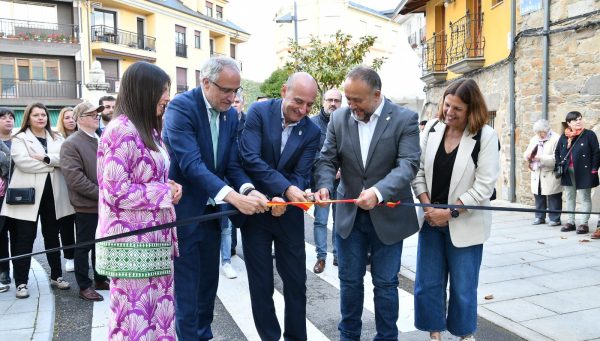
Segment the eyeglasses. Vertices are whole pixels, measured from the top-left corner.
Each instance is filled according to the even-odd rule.
[[[101,114],[96,112],[95,113],[83,114],[79,116],[82,117],[90,117],[97,118],[101,117]]]
[[[341,103],[341,101],[342,100],[338,99],[329,98],[324,100],[329,103],[335,102],[333,103]]]
[[[221,86],[215,82],[210,80],[208,81],[213,84],[222,92],[227,95],[236,94],[242,91],[243,91],[243,87],[240,86],[240,87],[236,89],[226,88]]]

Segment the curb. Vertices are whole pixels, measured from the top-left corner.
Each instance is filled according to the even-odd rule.
[[[54,332],[55,310],[55,304],[54,295],[51,289],[48,276],[46,272],[33,256],[31,259],[31,270],[35,279],[38,290],[38,308],[33,333],[31,340],[47,340],[52,341]]]

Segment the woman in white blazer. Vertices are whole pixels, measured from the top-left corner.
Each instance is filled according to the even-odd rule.
[[[59,235],[61,219],[75,213],[69,201],[65,180],[59,169],[59,153],[64,138],[51,131],[47,107],[40,103],[32,103],[25,110],[21,128],[12,140],[11,155],[15,166],[8,188],[22,188],[35,187],[35,200],[33,204],[21,205],[11,205],[4,202],[1,214],[9,218],[7,222],[10,229],[13,256],[30,253],[37,234],[37,219],[40,215],[45,248],[50,249],[60,246]],[[27,285],[31,260],[30,257],[13,261],[15,286],[17,287],[16,298],[25,298],[29,297]],[[70,284],[62,279],[60,252],[54,252],[46,255],[51,269],[51,285],[60,289],[69,289]]]
[[[419,234],[416,277],[414,295],[416,328],[430,332],[431,340],[441,340],[441,331],[446,330],[464,340],[473,340],[477,324],[477,288],[484,241],[489,238],[491,225],[491,212],[480,210],[425,208],[425,220]],[[461,79],[450,84],[443,94],[437,120],[429,121],[421,135],[421,155],[420,168],[412,185],[414,192],[422,203],[489,206],[499,172],[499,146],[498,137],[494,129],[487,125],[488,113],[483,97],[476,83],[470,79]],[[446,307],[446,286],[450,278],[450,291],[448,307]]]
[[[556,178],[553,171],[555,164],[555,151],[560,135],[552,131],[548,120],[540,119],[533,124],[533,130],[535,134],[530,140],[529,144],[524,153],[524,157],[528,164],[531,174],[531,190],[534,195],[536,209],[545,210],[562,210],[562,188],[560,180]],[[561,226],[560,213],[549,213],[549,226]],[[537,212],[536,211],[533,225],[545,224],[546,214]]]

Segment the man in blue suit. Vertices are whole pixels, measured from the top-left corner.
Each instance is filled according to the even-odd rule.
[[[237,113],[231,106],[240,87],[240,73],[235,61],[227,57],[216,57],[208,60],[201,69],[202,83],[199,87],[176,96],[166,109],[163,133],[164,142],[167,146],[171,162],[169,177],[182,185],[186,193],[176,207],[177,220],[184,219],[199,215],[218,212],[217,202],[224,201],[233,205],[244,214],[262,213],[268,209],[266,197],[254,189],[251,181],[241,167],[236,140],[238,125]],[[177,227],[179,255],[174,262],[177,336],[180,341],[213,339],[211,327],[219,274],[220,226],[216,220]],[[232,187],[226,185],[225,176]]]
[[[272,197],[281,196],[289,201],[306,201],[305,189],[309,187],[311,171],[319,142],[320,130],[307,116],[310,111],[317,95],[317,83],[308,73],[297,73],[290,76],[287,82],[282,88],[281,95],[282,99],[274,99],[253,104],[247,113],[245,126],[240,139],[240,150],[243,166],[258,191]],[[299,207],[289,206],[280,218],[269,214],[260,214],[248,217],[241,228],[244,254],[248,276],[254,322],[262,341],[280,341],[281,331],[276,315],[272,296],[274,291],[271,246],[274,241],[276,266],[284,287],[285,313],[284,340],[306,340],[306,283],[304,231],[304,213]]]

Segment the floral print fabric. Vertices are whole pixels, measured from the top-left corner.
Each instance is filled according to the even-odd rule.
[[[124,114],[112,120],[103,133],[98,148],[99,218],[97,238],[103,237],[175,221],[175,214],[170,191],[167,181],[169,162],[160,151],[152,151],[146,147],[134,126]],[[109,340],[175,340],[174,307],[174,287],[172,274],[158,277],[138,279],[111,278],[110,289]],[[128,242],[147,243],[168,242],[172,243],[173,256],[177,255],[177,242],[175,228],[113,240],[117,242]]]

